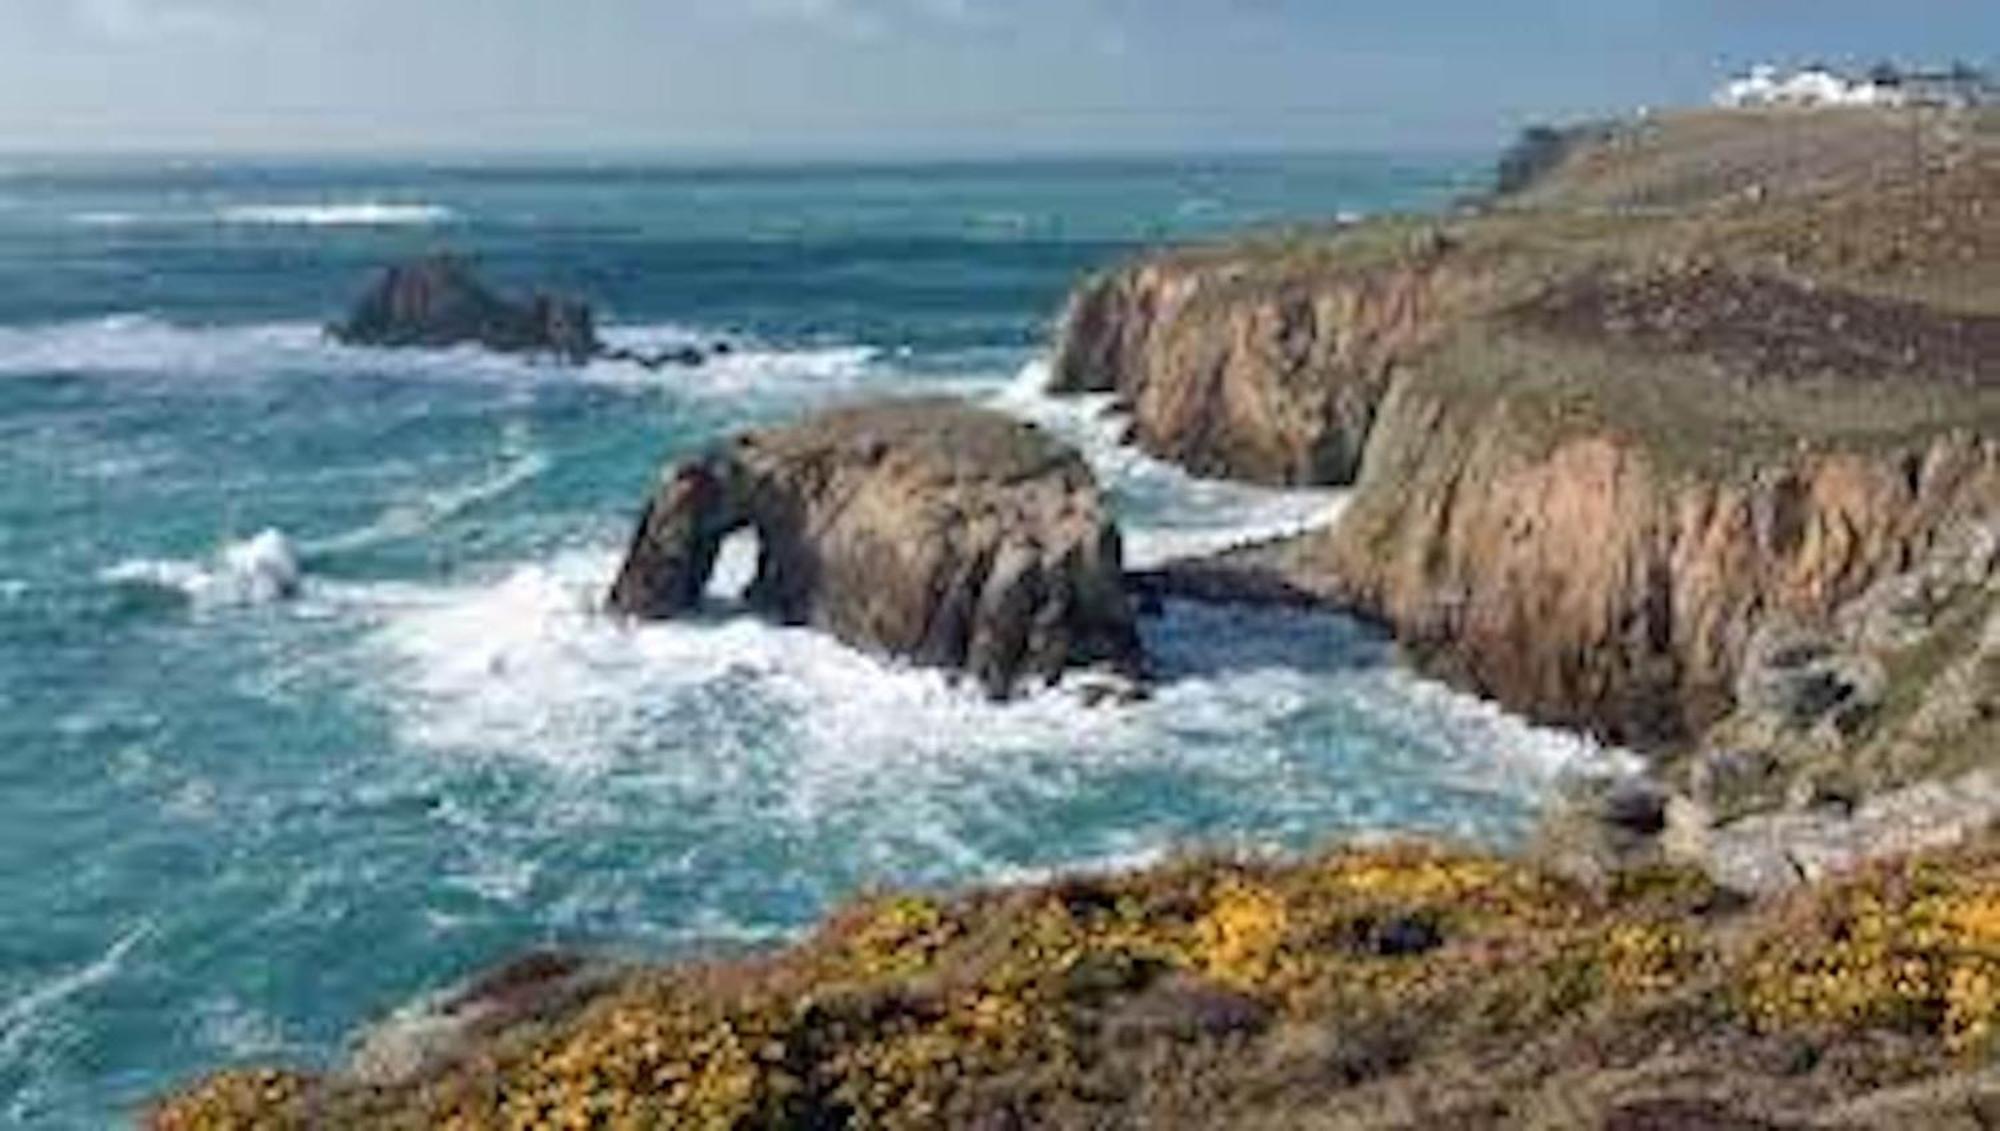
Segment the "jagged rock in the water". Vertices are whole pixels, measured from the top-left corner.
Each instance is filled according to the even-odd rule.
[[[330,328],[331,335],[344,344],[396,348],[437,348],[474,343],[500,352],[547,354],[578,365],[603,352],[591,307],[580,301],[539,293],[522,302],[503,297],[480,280],[465,259],[448,255],[435,255],[391,267],[357,305],[347,320]]]
[[[694,368],[704,365],[713,357],[724,356],[732,351],[726,343],[718,343],[711,351],[698,346],[684,345],[651,352],[628,348],[605,349],[598,355],[606,360],[626,362],[639,365],[652,371],[670,366]]]
[[[995,697],[1007,697],[1028,680],[1054,682],[1072,668],[1099,668],[1137,679],[1145,667],[1131,602],[1124,586],[1120,535],[1081,456],[1030,425],[954,401],[895,401],[828,412],[789,427],[745,434],[728,447],[669,470],[647,508],[609,600],[614,611],[647,619],[673,618],[698,607],[723,539],[737,530],[753,529],[761,545],[758,571],[745,600],[781,623],[815,626],[847,642],[930,666],[966,671]]]

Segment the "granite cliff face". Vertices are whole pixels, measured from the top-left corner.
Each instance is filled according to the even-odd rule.
[[[850,643],[932,666],[966,671],[995,697],[1006,697],[1029,679],[1055,683],[1068,669],[1097,666],[1134,678],[1145,668],[1132,608],[1124,589],[1120,536],[1081,457],[1029,425],[949,400],[890,402],[830,412],[789,427],[744,435],[728,448],[669,470],[647,508],[609,600],[613,610],[654,620],[684,614],[699,604],[722,539],[738,529],[754,530],[760,542],[759,572],[744,597],[779,622],[819,627]]]
[[[1354,481],[1376,410],[1402,358],[1423,344],[1472,282],[1446,267],[1440,246],[1408,263],[1245,288],[1231,262],[1156,261],[1095,279],[1073,299],[1060,332],[1054,382],[1056,392],[1111,392],[1132,415],[1136,442],[1148,452],[1180,463],[1199,473],[1281,484],[1340,484]]]
[[[1801,119],[1696,115],[1581,142],[1521,186],[1533,201],[1440,221],[1387,221],[1322,235],[1162,253],[1087,284],[1064,317],[1055,389],[1114,393],[1143,448],[1203,473],[1274,482],[1356,485],[1338,530],[1177,575],[1182,584],[1226,593],[1233,571],[1249,593],[1324,596],[1383,618],[1425,664],[1532,716],[1646,746],[1684,746],[1733,710],[1747,646],[1767,622],[1824,622],[1879,581],[1905,570],[1955,526],[2000,508],[2000,276],[1979,264],[2000,230],[2000,162],[1986,135],[1961,123],[1889,122],[1879,115]],[[1936,167],[1895,172],[1885,139],[1935,127]]]
[[[1826,618],[1878,580],[1905,567],[1953,522],[2000,504],[2000,454],[1990,440],[1955,432],[1898,451],[1805,453],[1764,464],[1741,478],[1678,474],[1642,445],[1614,432],[1587,432],[1524,451],[1505,405],[1468,415],[1414,387],[1399,391],[1386,405],[1360,489],[1337,532],[1324,540],[1319,561],[1346,598],[1386,619],[1421,656],[1497,699],[1540,717],[1642,744],[1688,740],[1730,711],[1742,655],[1757,628],[1775,615],[1810,621]]]

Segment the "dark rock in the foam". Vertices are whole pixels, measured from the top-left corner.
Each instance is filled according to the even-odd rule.
[[[329,328],[333,337],[345,344],[389,348],[437,348],[474,343],[500,352],[546,354],[577,365],[602,352],[591,307],[581,301],[539,293],[522,302],[511,299],[486,286],[465,259],[450,255],[434,255],[389,268],[356,306],[346,320]]]

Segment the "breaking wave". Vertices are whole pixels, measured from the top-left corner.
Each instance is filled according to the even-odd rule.
[[[1075,445],[1121,504],[1127,565],[1136,569],[1152,568],[1178,558],[1192,557],[1332,526],[1345,509],[1350,493],[1343,489],[1270,487],[1234,481],[1198,478],[1176,466],[1150,456],[1128,442],[1128,419],[1116,411],[1110,395],[1052,396],[1048,391],[1052,373],[1046,360],[1030,361],[991,401],[996,407],[1039,425]]]
[[[361,201],[344,203],[295,204],[251,204],[224,207],[216,212],[217,219],[226,224],[274,226],[345,227],[434,226],[453,222],[458,215],[452,208],[429,204],[408,204]]]
[[[354,228],[435,227],[458,223],[461,215],[452,208],[433,204],[358,201],[313,203],[255,203],[231,205],[200,211],[168,211],[94,210],[70,213],[67,222],[80,227],[106,229],[139,227],[176,228],[211,225],[263,227]]]
[[[93,319],[29,326],[0,326],[0,378],[78,374],[175,380],[198,379],[201,393],[268,378],[340,376],[444,381],[563,382],[638,389],[670,388],[681,395],[734,401],[748,394],[830,396],[890,378],[878,363],[883,353],[873,347],[837,345],[789,349],[735,340],[730,351],[697,367],[650,370],[636,363],[603,359],[575,368],[538,358],[500,354],[471,345],[437,350],[386,350],[345,346],[330,340],[321,326],[305,322],[192,327],[145,314],[128,313]],[[672,324],[610,328],[605,334],[611,345],[647,351],[715,340],[715,336]]]
[[[297,549],[284,533],[272,529],[241,541],[225,544],[207,561],[140,559],[120,563],[104,571],[102,577],[107,583],[160,590],[179,594],[200,609],[267,605],[298,596],[304,580]]]
[[[341,534],[300,544],[277,529],[268,529],[248,539],[224,543],[210,558],[199,560],[142,558],[122,562],[101,572],[100,578],[108,584],[149,589],[175,594],[202,610],[275,604],[300,596],[305,587],[306,563],[421,536],[443,522],[512,492],[547,472],[551,462],[543,451],[519,450],[486,476],[430,490],[388,506],[374,522]]]
[[[839,857],[829,867],[939,881],[989,874],[1016,861],[1046,856],[1023,846],[1060,845],[1061,862],[1117,858],[1199,840],[1299,846],[1343,832],[1418,828],[1489,843],[1519,834],[1537,798],[1557,779],[1607,757],[1585,739],[1533,727],[1396,669],[1388,642],[1346,617],[1174,603],[1144,630],[1163,679],[1152,702],[1119,709],[1093,708],[1060,687],[1002,706],[940,674],[892,663],[809,630],[771,626],[720,603],[706,616],[670,624],[632,626],[600,611],[616,550],[576,548],[472,586],[360,586],[342,595],[375,624],[355,664],[407,746],[445,756],[529,761],[590,782],[643,783],[649,803],[715,823],[715,837],[775,837]],[[1097,811],[1121,813],[1119,820],[1079,818]]]

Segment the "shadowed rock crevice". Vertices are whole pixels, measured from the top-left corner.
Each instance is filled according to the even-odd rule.
[[[1145,669],[1131,603],[1123,586],[1121,538],[1081,457],[1029,425],[944,399],[891,402],[827,413],[790,427],[744,435],[728,447],[670,469],[648,504],[608,603],[617,612],[646,619],[670,619],[698,609],[723,539],[753,529],[761,546],[756,576],[744,595],[748,605],[779,623],[817,627],[847,642],[929,666],[965,671],[995,697],[1008,697],[1027,681],[1057,682],[1070,668],[1099,667],[1136,679]]]

